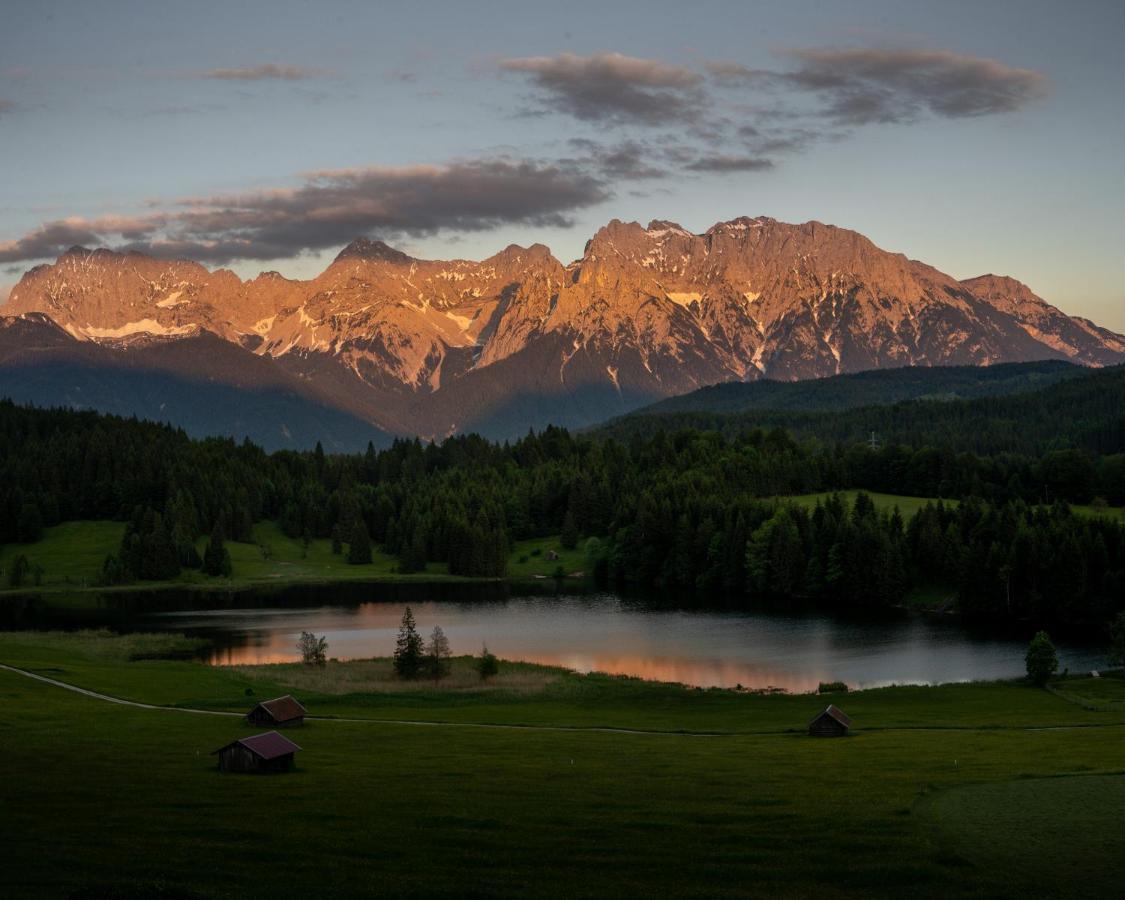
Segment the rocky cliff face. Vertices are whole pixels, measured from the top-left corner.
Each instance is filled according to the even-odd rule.
[[[292,281],[270,272],[244,282],[228,270],[209,271],[196,263],[78,248],[25,274],[1,311],[9,316],[44,313],[78,343],[94,342],[126,354],[142,346],[212,334],[250,354],[271,359],[337,406],[394,432],[437,436],[471,428],[505,436],[551,422],[585,425],[652,400],[726,380],[794,380],[883,367],[989,363],[1057,358],[1094,366],[1125,361],[1125,338],[1052,307],[1016,280],[989,275],[960,282],[924,264],[880,249],[856,232],[812,222],[794,226],[763,217],[735,219],[696,235],[671,222],[609,223],[589,241],[582,258],[565,267],[544,246],[510,247],[481,262],[417,260],[378,241],[359,239],[344,249],[323,273],[310,281]]]

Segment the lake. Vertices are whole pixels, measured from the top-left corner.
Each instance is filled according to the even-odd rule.
[[[783,688],[790,691],[811,691],[822,681],[842,680],[852,687],[874,687],[897,683],[920,684],[1022,676],[1028,635],[999,636],[972,632],[954,619],[902,615],[874,620],[841,619],[820,613],[792,614],[670,607],[666,603],[607,594],[548,596],[508,596],[503,586],[348,585],[258,593],[181,595],[176,592],[104,595],[95,609],[49,610],[32,606],[5,627],[86,627],[104,625],[125,630],[181,631],[211,638],[214,647],[206,661],[220,665],[285,662],[299,659],[295,643],[303,630],[327,637],[329,655],[341,659],[391,655],[404,606],[411,605],[423,636],[440,624],[456,654],[478,654],[484,642],[498,657],[709,687]],[[1058,641],[1060,667],[1078,671],[1105,666],[1105,648]]]

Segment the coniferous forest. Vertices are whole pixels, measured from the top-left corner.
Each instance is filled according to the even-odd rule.
[[[357,562],[369,560],[372,542],[397,557],[400,573],[418,572],[428,563],[446,563],[452,575],[503,577],[512,541],[562,533],[564,543],[583,545],[590,575],[602,584],[687,589],[737,602],[813,603],[840,610],[873,609],[900,603],[916,587],[948,591],[965,615],[1048,623],[1106,623],[1125,606],[1125,527],[1112,517],[1075,513],[1068,504],[1125,504],[1125,450],[1119,407],[1082,401],[1079,384],[1098,395],[1107,372],[1048,388],[1065,392],[1073,417],[1057,416],[1052,450],[983,453],[956,449],[953,441],[870,443],[797,434],[780,427],[664,430],[649,425],[618,438],[615,432],[576,435],[555,427],[503,445],[468,434],[432,444],[410,439],[358,455],[326,455],[323,451],[266,453],[252,444],[224,439],[193,440],[172,427],[75,411],[27,409],[0,402],[0,462],[6,475],[0,487],[0,542],[33,542],[46,526],[77,519],[112,519],[128,522],[120,550],[105,561],[104,584],[171,577],[186,567],[218,576],[231,574],[225,540],[250,541],[254,522],[274,519],[289,537],[330,538]],[[866,495],[828,498],[814,506],[789,503],[787,496],[849,489],[935,498],[910,517],[877,508]],[[898,406],[900,420],[926,422],[926,434],[949,434],[966,415],[966,404],[917,402]],[[1050,398],[1018,395],[981,400],[1015,432],[1035,433],[1034,419]]]

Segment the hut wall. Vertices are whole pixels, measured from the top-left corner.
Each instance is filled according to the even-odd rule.
[[[303,723],[303,716],[281,721],[276,720],[268,711],[260,707],[256,707],[247,714],[247,722],[252,725],[266,727],[283,728],[301,726]]]
[[[828,737],[835,737],[842,736],[846,733],[846,729],[838,722],[828,715],[823,715],[810,724],[809,729],[809,734],[813,736]]]
[[[294,763],[294,753],[289,753],[271,760],[264,760],[244,747],[237,745],[223,749],[219,754],[219,765],[220,771],[246,773],[263,773],[284,772],[292,770]]]

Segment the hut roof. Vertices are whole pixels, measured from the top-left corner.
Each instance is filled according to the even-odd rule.
[[[271,731],[232,742],[214,751],[212,755],[219,753],[235,745],[240,745],[263,760],[271,760],[303,749],[292,741],[275,731]]]
[[[302,717],[306,715],[306,710],[292,695],[286,695],[281,697],[261,702],[258,706],[265,709],[276,722],[283,722]]]
[[[818,714],[811,720],[810,725],[826,715],[830,717],[846,728],[851,728],[851,719],[834,705],[829,705],[824,711]]]

